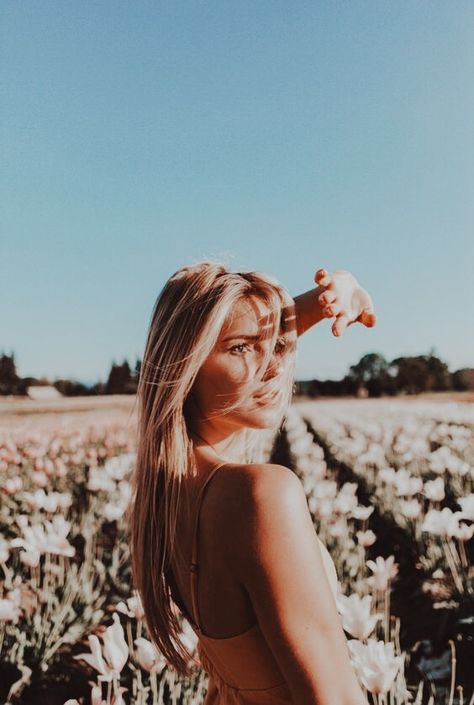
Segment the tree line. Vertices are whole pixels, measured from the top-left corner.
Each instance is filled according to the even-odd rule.
[[[344,396],[348,395],[377,397],[388,395],[394,396],[398,394],[418,394],[422,392],[459,391],[474,391],[474,368],[464,368],[451,372],[447,364],[431,352],[426,355],[397,357],[389,362],[381,353],[366,353],[356,364],[350,366],[348,373],[340,380],[322,380],[314,379],[296,383],[296,393],[312,397],[325,396]]]
[[[421,392],[451,391],[474,391],[474,368],[464,368],[451,372],[447,364],[432,352],[426,355],[397,357],[389,362],[382,354],[374,352],[365,354],[356,364],[350,366],[348,373],[340,380],[321,380],[316,378],[295,383],[295,394],[312,397],[327,396],[365,396],[376,397],[384,395],[417,394]],[[78,396],[116,394],[136,394],[142,362],[138,359],[132,369],[126,359],[120,364],[113,361],[106,382],[100,381],[90,386],[74,380],[58,379],[52,382],[46,378],[20,377],[17,373],[14,354],[9,355],[2,353],[0,357],[0,395],[10,395],[27,396],[29,386],[51,385],[65,396]]]
[[[133,370],[126,359],[120,364],[113,361],[106,382],[100,381],[92,385],[87,385],[79,381],[62,378],[51,381],[47,378],[21,377],[17,374],[14,354],[8,355],[2,353],[0,357],[0,395],[10,395],[27,396],[29,386],[52,386],[65,396],[81,396],[111,394],[136,394],[141,365],[141,361],[137,359]]]

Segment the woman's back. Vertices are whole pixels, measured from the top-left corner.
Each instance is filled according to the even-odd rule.
[[[224,468],[225,462],[203,471],[203,480],[198,481],[187,498],[193,508],[189,515],[181,512],[178,533],[178,544],[183,550],[184,566],[173,566],[176,582],[172,575],[173,597],[199,636],[198,650],[201,662],[210,677],[206,705],[222,703],[293,703],[291,695],[284,677],[260,628],[250,600],[244,587],[235,577],[239,572],[238,567],[230,563],[231,543],[238,540],[229,521],[245,500],[245,487],[255,476],[255,466],[235,466]],[[334,594],[337,590],[337,578],[333,564],[324,546],[320,543],[327,576]]]

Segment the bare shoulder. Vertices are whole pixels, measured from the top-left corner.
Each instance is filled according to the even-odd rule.
[[[227,471],[225,480],[226,490],[229,497],[235,497],[240,506],[240,510],[248,510],[249,512],[264,511],[270,501],[280,501],[290,498],[295,495],[304,496],[302,484],[296,474],[290,469],[283,465],[267,463],[237,465]]]
[[[253,491],[257,491],[262,487],[270,484],[276,487],[287,484],[301,484],[297,476],[291,469],[284,465],[268,463],[253,463],[249,464],[236,465],[228,472],[236,478],[237,482],[241,483],[243,489],[246,488]]]
[[[292,470],[283,465],[267,463],[235,466],[226,474],[222,498],[222,520],[225,526],[225,535],[229,542],[229,558],[234,566],[246,560],[250,551],[260,550],[262,535],[273,523],[280,525],[286,521],[290,522],[296,511],[309,514],[305,493],[300,480]]]
[[[280,465],[262,464],[239,468],[233,478],[239,500],[226,519],[229,530],[226,540],[229,569],[248,595],[261,630],[290,688],[294,701],[301,705],[345,703],[366,703],[351,666],[346,642],[328,575],[323,552],[312,521],[303,487],[299,479],[289,468]]]

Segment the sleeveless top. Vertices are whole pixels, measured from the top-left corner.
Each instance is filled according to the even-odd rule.
[[[202,630],[197,598],[199,567],[197,559],[197,540],[199,521],[199,513],[205,488],[216,471],[226,463],[221,463],[210,471],[198,493],[196,504],[192,545],[192,560],[190,568],[192,611],[192,620],[188,617],[181,602],[175,600],[198,637],[197,651],[201,665],[209,676],[207,693],[202,705],[295,705],[286,682],[257,622],[244,632],[230,637],[214,638],[205,635]],[[321,543],[326,569],[333,570],[333,578],[337,579],[334,566],[326,548]]]

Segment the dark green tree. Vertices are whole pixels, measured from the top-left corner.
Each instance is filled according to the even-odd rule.
[[[12,351],[11,355],[7,355],[3,352],[0,356],[0,395],[26,395],[27,384],[17,375],[15,359]]]
[[[130,367],[128,362],[126,360],[120,365],[113,363],[105,386],[105,394],[124,394],[131,393],[134,386],[135,386],[132,379]]]
[[[379,396],[383,394],[394,394],[396,389],[393,377],[390,373],[390,365],[382,354],[374,352],[364,355],[357,364],[351,366],[346,379],[356,385],[356,388],[366,388],[370,396]]]

